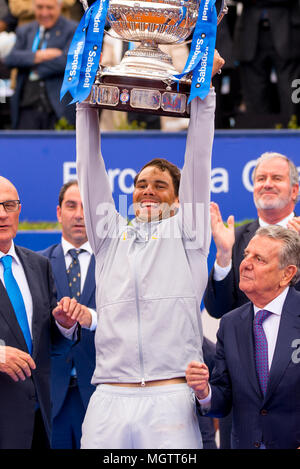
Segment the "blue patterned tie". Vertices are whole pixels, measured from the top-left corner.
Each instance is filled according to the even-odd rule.
[[[256,313],[254,320],[253,326],[255,345],[255,361],[256,369],[261,389],[265,396],[269,376],[268,355],[268,345],[266,337],[263,329],[262,324],[272,313],[266,310],[261,310]]]
[[[78,257],[80,253],[84,251],[84,249],[71,249],[67,252],[72,256],[72,261],[68,269],[67,270],[67,274],[69,283],[70,293],[71,298],[74,298],[73,297],[78,301],[80,300],[81,292],[81,280],[80,265]]]
[[[33,353],[32,352],[32,341],[28,321],[27,315],[23,298],[20,289],[14,276],[12,272],[12,256],[6,255],[1,258],[0,261],[2,262],[4,269],[4,281],[6,289],[8,295],[14,310],[28,348],[29,354]]]

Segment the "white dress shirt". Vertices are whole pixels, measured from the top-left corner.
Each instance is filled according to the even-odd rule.
[[[262,308],[260,308],[253,304],[254,311],[254,315],[262,309],[269,311],[272,313],[262,324],[265,335],[267,340],[268,346],[268,360],[269,370],[271,369],[278,333],[283,306],[290,287],[286,287],[283,292],[274,299],[269,303]],[[206,398],[202,400],[198,399],[203,411],[209,411],[211,398],[211,390],[209,385],[209,394]]]
[[[33,305],[32,298],[30,290],[24,270],[21,261],[17,255],[13,241],[9,250],[6,254],[0,251],[0,258],[7,255],[12,255],[12,273],[15,278],[21,292],[23,299],[26,311],[29,328],[31,336],[32,338],[32,327]],[[67,338],[71,339],[73,334],[74,330],[71,332],[70,330],[63,327],[56,322],[57,325],[61,333]],[[0,278],[5,288],[4,277],[4,268],[2,262],[0,262]]]
[[[231,259],[229,265],[222,267],[217,264],[217,261],[215,261],[214,266],[214,270],[213,279],[216,281],[220,281],[224,279],[227,276],[231,269],[232,265]],[[289,215],[276,224],[285,228],[287,228],[287,225],[290,220],[294,218],[294,212],[291,212]],[[258,219],[259,225],[259,227],[265,227],[270,225],[264,221],[260,218]]]
[[[28,284],[26,276],[21,262],[16,253],[13,241],[9,250],[6,255],[0,251],[0,258],[8,255],[12,256],[12,272],[21,292],[23,299],[26,311],[29,328],[31,336],[32,338],[32,324],[33,306],[31,293]],[[2,262],[0,262],[0,278],[5,288],[4,277],[4,268]]]
[[[91,247],[88,241],[82,245],[78,248],[74,246],[69,242],[62,237],[61,242],[63,251],[65,258],[66,270],[69,267],[72,261],[72,256],[67,252],[71,249],[84,249],[85,251],[81,253],[78,257],[79,262],[80,266],[80,274],[81,282],[80,288],[82,293],[87,275],[88,270],[91,258],[93,252]],[[92,317],[92,321],[91,325],[89,329],[91,331],[95,331],[97,324],[97,314],[95,310],[91,308],[88,308],[90,312]]]

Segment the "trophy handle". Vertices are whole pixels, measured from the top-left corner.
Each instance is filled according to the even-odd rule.
[[[225,14],[229,13],[228,12],[227,1],[229,0],[222,0],[222,2],[219,13],[217,19],[217,24],[219,24],[223,18]],[[85,11],[89,8],[89,6],[87,0],[80,0],[81,3]],[[112,37],[114,37],[113,35]]]
[[[80,0],[81,3],[85,11],[89,8],[89,6],[87,0]]]
[[[228,13],[228,9],[227,2],[229,0],[222,0],[222,2],[219,13],[218,12],[217,22],[218,26],[219,24],[222,20],[225,15],[226,14]]]
[[[222,0],[221,6],[217,18],[217,26],[221,22],[223,18],[228,12],[227,1],[229,0]],[[111,38],[120,40],[126,42],[130,42],[130,40],[127,40],[117,36],[113,35],[106,30],[104,30],[104,33],[111,37]],[[85,11],[89,8],[89,6],[87,0],[80,0],[81,3]],[[187,41],[175,44],[173,45],[179,45],[188,44],[192,42],[192,39]]]

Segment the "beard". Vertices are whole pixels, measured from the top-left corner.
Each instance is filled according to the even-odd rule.
[[[290,196],[285,197],[281,197],[277,196],[276,198],[263,198],[263,194],[261,194],[254,198],[254,202],[257,209],[266,210],[278,209],[282,209],[286,207],[290,201]]]

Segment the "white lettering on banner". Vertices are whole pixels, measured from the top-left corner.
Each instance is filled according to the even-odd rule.
[[[206,70],[207,66],[208,48],[207,46],[205,50],[205,51],[200,63],[200,67],[198,70],[199,75],[197,79],[197,82],[200,83],[204,83],[205,79]]]
[[[211,176],[211,192],[214,193],[219,193],[223,192],[225,193],[229,191],[229,176],[228,172],[225,168],[219,167],[212,169]]]
[[[103,7],[103,3],[105,2],[101,2],[99,9],[96,15],[95,16],[94,20],[93,33],[98,33],[100,32],[99,25],[101,18],[100,18],[102,13]]]
[[[193,54],[192,58],[189,65],[188,66],[186,73],[190,72],[192,69],[199,53],[201,52],[201,46],[203,43],[204,42],[203,39],[199,38],[198,37],[194,53]]]
[[[108,169],[107,174],[108,172],[108,176],[112,190],[113,193],[115,190],[115,179],[118,175],[118,184],[120,191],[126,194],[134,193],[133,192],[134,188],[133,181],[136,175],[137,174],[135,170],[131,168],[125,168],[125,169],[121,171],[120,168]],[[126,185],[126,178],[129,177],[132,181],[130,185]]]
[[[113,193],[117,190],[125,194],[129,194],[133,193],[134,187],[134,179],[137,173],[133,168],[125,168],[122,170],[118,167],[113,169],[108,169],[107,172],[111,188]],[[229,192],[229,173],[225,168],[217,167],[211,170],[211,193],[225,193]],[[63,162],[63,184],[71,180],[77,179],[76,168],[76,162]]]
[[[63,165],[63,185],[71,180],[77,179],[76,168],[76,163],[74,162],[64,162]]]
[[[133,181],[137,173],[136,172],[136,171],[130,168],[127,168],[120,172],[120,174],[118,180],[120,190],[126,194],[129,194],[133,192],[134,188],[134,186]],[[126,178],[127,176],[132,179],[132,182],[130,186],[127,186],[126,183]]]
[[[90,80],[92,76],[90,72],[94,64],[94,57],[96,56],[96,52],[94,51],[89,51],[88,57],[86,70],[85,71],[85,75],[83,87],[86,88],[90,86]]]
[[[206,0],[205,3],[203,11],[202,20],[203,21],[207,21],[207,17],[208,7],[209,0]]]
[[[84,41],[79,41],[81,42],[78,42],[76,49],[74,52],[74,56],[73,61],[71,67],[70,74],[68,75],[73,76],[76,74],[76,71],[78,63],[78,56],[81,51],[82,48],[84,43],[82,42]]]
[[[137,173],[133,168],[124,168],[122,171],[119,167],[114,169],[107,169],[108,176],[112,191],[113,193],[115,190],[115,180],[117,177],[117,183],[119,190],[125,194],[129,194],[133,193],[134,187],[133,181]],[[77,179],[76,168],[76,162],[72,162],[68,161],[63,163],[63,182],[64,184],[72,180]],[[129,178],[129,183],[127,182]]]
[[[244,167],[242,174],[242,181],[244,186],[249,192],[253,192],[253,183],[251,175],[252,175],[252,172],[255,167],[257,163],[257,160],[249,160]]]

